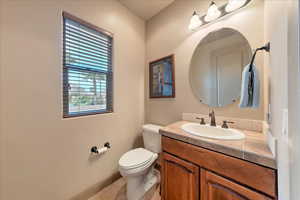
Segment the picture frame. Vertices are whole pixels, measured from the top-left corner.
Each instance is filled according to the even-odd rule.
[[[174,54],[167,56],[151,62],[149,64],[149,82],[150,92],[149,97],[152,98],[175,98],[175,75],[174,70],[175,66],[174,59]]]

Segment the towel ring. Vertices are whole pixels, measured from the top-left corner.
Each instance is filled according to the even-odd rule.
[[[258,51],[265,50],[266,52],[270,52],[270,42],[269,42],[264,46],[256,49],[253,55],[250,63],[249,72],[251,72],[253,67],[254,59],[255,61],[256,54]]]

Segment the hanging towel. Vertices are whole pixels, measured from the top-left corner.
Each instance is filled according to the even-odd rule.
[[[259,74],[254,64],[253,63],[251,69],[250,66],[252,64],[248,64],[244,69],[242,75],[241,97],[240,102],[240,108],[257,108],[259,107],[260,99],[260,89]]]

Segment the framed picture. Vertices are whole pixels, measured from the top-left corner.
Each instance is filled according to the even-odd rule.
[[[164,57],[160,59],[150,62],[149,67],[150,72],[149,73],[150,96],[150,98],[174,98],[175,96],[175,90],[174,69],[174,55],[169,55],[171,56]]]

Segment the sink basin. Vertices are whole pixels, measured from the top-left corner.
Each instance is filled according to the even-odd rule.
[[[201,125],[197,123],[188,123],[183,125],[182,124],[181,128],[188,133],[189,133],[196,136],[214,139],[227,140],[241,140],[245,138],[245,135],[241,132],[235,129],[226,129],[219,127],[214,127],[207,125]]]

